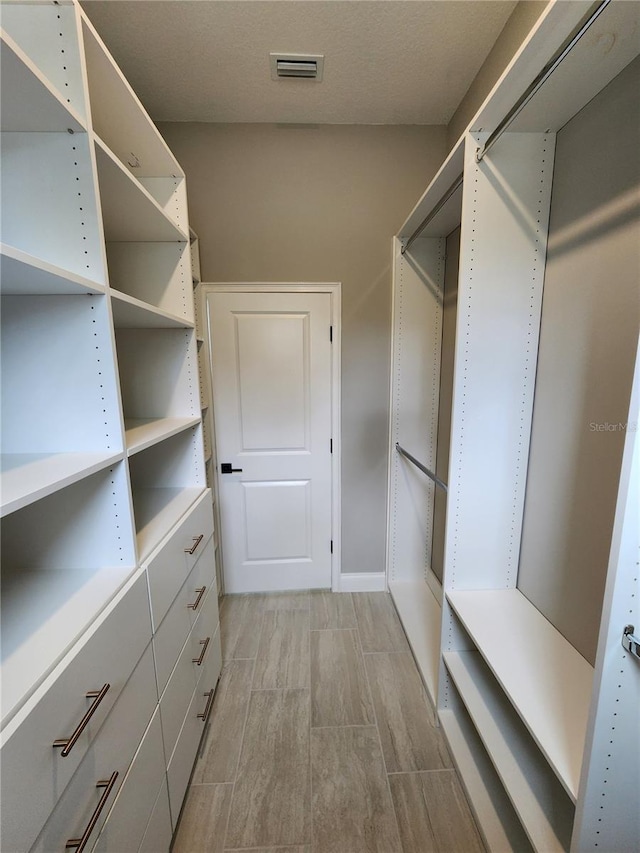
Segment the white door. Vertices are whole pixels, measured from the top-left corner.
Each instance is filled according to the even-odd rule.
[[[331,297],[329,293],[217,292],[208,294],[213,389],[226,593],[331,587],[331,502],[332,498],[331,455]]]

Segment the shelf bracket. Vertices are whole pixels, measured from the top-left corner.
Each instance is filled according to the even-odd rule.
[[[640,659],[640,637],[634,635],[634,625],[628,625],[623,629],[622,642],[623,648],[633,656]]]

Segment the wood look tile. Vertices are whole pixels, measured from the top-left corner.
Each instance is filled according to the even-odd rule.
[[[309,610],[310,604],[310,595],[308,590],[302,591],[279,592],[262,594],[264,610]]]
[[[189,789],[174,843],[171,853],[223,853],[226,827],[233,790],[233,785],[196,785]]]
[[[237,848],[233,851],[230,847],[225,849],[225,853],[311,853],[311,846],[307,845],[297,845],[295,846],[283,846],[264,848]]]
[[[356,630],[322,630],[311,632],[311,694],[312,726],[338,726],[375,724],[368,688],[364,664]]]
[[[365,660],[387,772],[437,770],[451,767],[451,762],[442,733],[436,726],[433,712],[411,654],[392,653],[366,655]]]
[[[207,726],[207,733],[203,741],[192,779],[192,784],[234,782],[241,748],[245,722],[249,703],[254,663],[252,660],[233,660],[225,662]]]
[[[246,659],[255,658],[257,651],[264,608],[264,602],[261,595],[230,595],[223,598],[220,615],[221,644],[223,660],[234,659]]]
[[[403,630],[389,594],[382,592],[352,593],[364,653],[373,652],[409,651],[409,647]]]
[[[313,729],[311,735],[313,847],[315,853],[402,853],[394,811],[389,792],[376,727],[364,727]]]
[[[357,622],[351,593],[335,593],[323,590],[312,592],[310,597],[311,617],[311,630],[336,629],[357,629]]]
[[[302,610],[275,610],[264,613],[262,628],[254,672],[253,690],[289,688],[305,688],[309,686],[309,612]]]
[[[310,698],[308,690],[269,690],[252,693],[237,778],[231,808],[226,844],[229,849],[236,848],[303,845],[310,843],[310,778],[309,753]]]
[[[404,853],[484,853],[485,849],[480,837],[455,771],[445,771],[390,775],[389,780]]]

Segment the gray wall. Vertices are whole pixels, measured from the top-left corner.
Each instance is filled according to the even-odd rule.
[[[590,662],[594,662],[625,431],[605,427],[626,422],[640,319],[640,64],[639,58],[558,133],[531,450],[518,587]]]
[[[391,308],[391,239],[446,156],[445,127],[224,125],[191,123],[163,123],[159,128],[186,172],[191,223],[200,238],[203,281],[248,282],[343,282],[342,374],[342,572],[383,572],[385,557]]]

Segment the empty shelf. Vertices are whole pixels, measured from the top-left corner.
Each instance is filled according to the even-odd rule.
[[[57,491],[109,466],[122,459],[122,453],[42,453],[38,454],[2,454],[1,492],[2,496],[1,515],[4,516]]]
[[[441,607],[425,581],[418,580],[410,582],[389,582],[389,589],[426,687],[431,699],[434,704],[437,693],[441,622],[442,614]]]
[[[448,600],[504,691],[573,801],[577,798],[593,679],[593,668],[517,589],[507,590],[455,591],[447,593]]]
[[[190,417],[186,418],[125,419],[127,455],[131,456],[200,423],[200,417]]]
[[[185,318],[174,315],[122,292],[111,289],[114,324],[116,328],[193,328],[193,323]]]
[[[203,487],[183,488],[146,488],[134,490],[133,495],[134,511],[136,523],[138,553],[140,561],[144,560],[154,549],[173,526],[205,490]]]
[[[2,293],[6,295],[31,295],[105,293],[104,285],[78,275],[6,244],[0,244],[0,266],[2,282]]]

